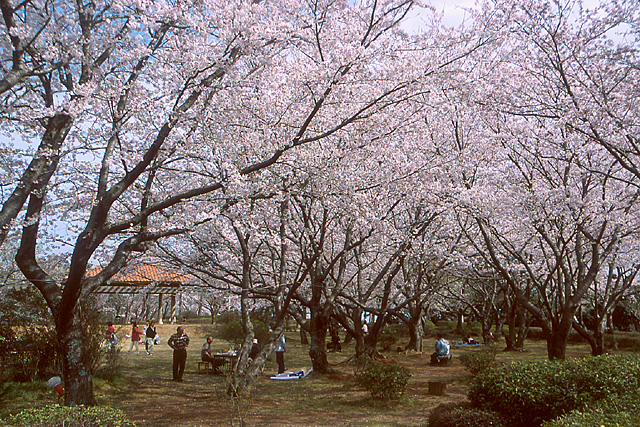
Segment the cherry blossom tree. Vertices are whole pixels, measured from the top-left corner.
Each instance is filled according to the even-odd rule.
[[[616,256],[611,258],[604,270],[600,280],[595,281],[592,288],[585,299],[591,311],[593,320],[591,325],[587,325],[579,319],[575,320],[573,326],[587,341],[591,347],[593,355],[600,355],[605,353],[605,332],[614,310],[620,301],[629,293],[636,281],[640,265],[634,264],[625,266],[619,259],[620,257]]]
[[[475,219],[478,228],[467,228],[468,238],[514,292],[518,300],[542,325],[547,340],[549,358],[564,358],[567,337],[581,302],[615,249],[636,231],[634,192],[628,171],[602,144],[591,144],[593,138],[587,133],[605,127],[616,128],[616,118],[604,111],[600,88],[619,90],[615,108],[624,110],[627,117],[634,117],[633,107],[627,108],[630,91],[623,89],[625,72],[619,55],[611,55],[616,44],[606,33],[632,17],[626,3],[611,4],[596,12],[584,11],[578,2],[560,1],[551,3],[535,2],[487,2],[475,17],[480,25],[489,17],[502,16],[504,24],[498,28],[492,55],[479,58],[470,78],[474,85],[457,93],[458,105],[454,128],[464,138],[456,138],[456,148],[463,156],[458,162],[452,179],[461,190],[460,211]],[[605,80],[598,77],[607,67],[617,70]],[[530,297],[521,284],[534,287]],[[634,131],[631,126],[622,132]],[[473,150],[480,155],[469,156]],[[612,84],[610,77],[621,85]]]
[[[305,144],[339,143],[346,129],[365,129],[362,121],[395,106],[433,69],[431,62],[418,69],[404,69],[412,53],[397,25],[413,5],[411,1],[363,3],[319,2],[303,6],[286,2],[195,2],[131,4],[127,2],[23,3],[17,6],[2,2],[5,27],[5,53],[13,57],[11,72],[4,74],[5,116],[16,124],[15,133],[44,141],[43,148],[33,154],[38,164],[25,170],[23,182],[17,186],[16,199],[4,201],[3,207],[12,208],[1,226],[8,224],[29,197],[16,261],[25,276],[41,291],[52,311],[64,356],[66,404],[94,404],[89,354],[83,344],[78,302],[123,267],[132,253],[146,251],[155,240],[186,232],[215,215],[202,209],[204,195],[219,191],[241,198],[249,187],[246,176],[266,177],[264,169],[287,160],[287,155],[294,147],[311,156],[314,150],[300,150]],[[73,249],[65,282],[60,286],[37,261],[36,248],[41,238],[43,219],[57,217],[68,222],[67,240]],[[86,267],[94,255],[111,253],[99,275],[85,278]],[[373,128],[349,144],[365,144],[383,134],[383,128]]]

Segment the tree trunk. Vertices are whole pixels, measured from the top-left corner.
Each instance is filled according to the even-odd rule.
[[[93,363],[93,357],[86,343],[90,341],[85,334],[78,310],[74,310],[72,323],[67,327],[58,325],[58,335],[61,345],[61,350],[63,359],[64,375],[65,406],[80,405],[92,406],[96,404],[93,391],[93,385],[91,373],[91,367]]]
[[[525,310],[521,308],[518,313],[517,319],[516,323],[518,326],[514,348],[517,351],[524,351],[524,343],[529,331],[529,319]]]
[[[464,311],[460,310],[457,313],[457,323],[455,331],[456,334],[458,334],[462,335],[463,331],[463,325]]]
[[[573,322],[565,317],[564,316],[559,323],[555,324],[547,338],[547,347],[549,360],[564,360],[566,357],[566,348],[569,334]]]
[[[422,351],[423,347],[424,330],[423,330],[421,318],[420,316],[412,316],[406,324],[407,324],[409,331],[410,340],[408,344],[405,349],[407,350]]]
[[[605,330],[606,328],[604,323],[601,318],[600,320],[595,326],[593,331],[588,330],[585,326],[577,321],[573,323],[573,328],[587,341],[591,348],[591,352],[593,356],[601,355],[605,353]]]
[[[306,332],[303,327],[300,327],[300,332],[299,330],[300,336],[301,345],[309,345],[309,340]]]
[[[363,340],[364,348],[363,354],[365,354],[373,359],[381,357],[377,350],[377,344],[379,333],[372,327],[370,331],[366,336],[365,335]]]
[[[313,366],[314,372],[323,373],[327,373],[331,371],[327,358],[326,351],[326,336],[328,328],[328,320],[319,307],[311,307],[310,332],[310,346],[309,353]]]

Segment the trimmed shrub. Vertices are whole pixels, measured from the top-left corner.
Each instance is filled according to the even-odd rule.
[[[496,412],[473,408],[469,402],[465,402],[461,404],[457,403],[441,404],[431,412],[428,422],[428,427],[509,427],[508,420]]]
[[[396,364],[384,364],[376,362],[369,363],[356,375],[357,383],[366,389],[371,394],[373,398],[379,399],[390,400],[399,398],[406,389],[408,381],[411,376],[410,371],[406,368]]]
[[[356,358],[351,361],[353,368],[354,374],[357,378],[367,367],[370,363],[375,363],[375,360],[366,354],[362,354]]]
[[[56,405],[50,405],[42,407],[26,409],[15,415],[10,416],[6,421],[6,425],[17,427],[135,427],[135,424],[131,422],[121,410],[109,407],[88,407],[82,406],[68,407]]]
[[[600,426],[633,427],[640,425],[640,399],[638,395],[634,395],[619,399],[604,399],[593,406],[583,411],[574,411],[557,419],[543,423],[543,427],[585,427]]]
[[[581,410],[608,396],[622,396],[630,390],[637,390],[640,383],[640,358],[632,356],[611,356],[610,355],[558,362],[546,361],[515,363],[477,376],[469,391],[469,398],[476,407],[498,411],[506,416],[512,416],[512,426],[538,426],[544,421],[553,419],[575,410]]]
[[[458,358],[465,367],[469,370],[472,375],[478,375],[486,371],[494,369],[500,366],[499,362],[496,361],[496,348],[493,346],[484,346],[481,350],[463,354],[461,354]]]

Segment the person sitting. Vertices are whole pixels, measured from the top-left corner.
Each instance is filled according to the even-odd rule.
[[[205,362],[210,362],[213,366],[214,360],[214,359],[212,355],[211,354],[211,344],[213,340],[213,336],[208,336],[205,343],[203,344],[201,352],[201,360]]]
[[[464,340],[464,344],[474,345],[479,343],[476,341],[471,337],[467,335],[465,335]]]
[[[253,339],[252,347],[248,356],[250,358],[253,360],[255,360],[256,356],[259,354],[260,350],[260,348],[258,344],[258,340],[257,339]]]
[[[452,356],[450,352],[450,345],[448,341],[440,334],[437,335],[438,340],[435,345],[435,352],[431,356],[431,365],[446,365]]]
[[[218,367],[224,364],[224,359],[216,359],[212,356],[211,351],[211,344],[213,340],[213,336],[208,336],[205,343],[203,344],[201,352],[201,360],[204,362],[209,362],[213,367],[213,372],[218,374],[219,370]]]

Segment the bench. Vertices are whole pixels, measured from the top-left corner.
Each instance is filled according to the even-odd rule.
[[[433,354],[432,353],[430,363],[431,365],[442,366],[446,366],[448,363],[452,358],[452,353],[447,353],[449,354],[441,356]]]
[[[213,366],[210,362],[206,361],[198,361],[197,364],[197,372],[198,374],[205,373],[209,373],[213,371]]]

